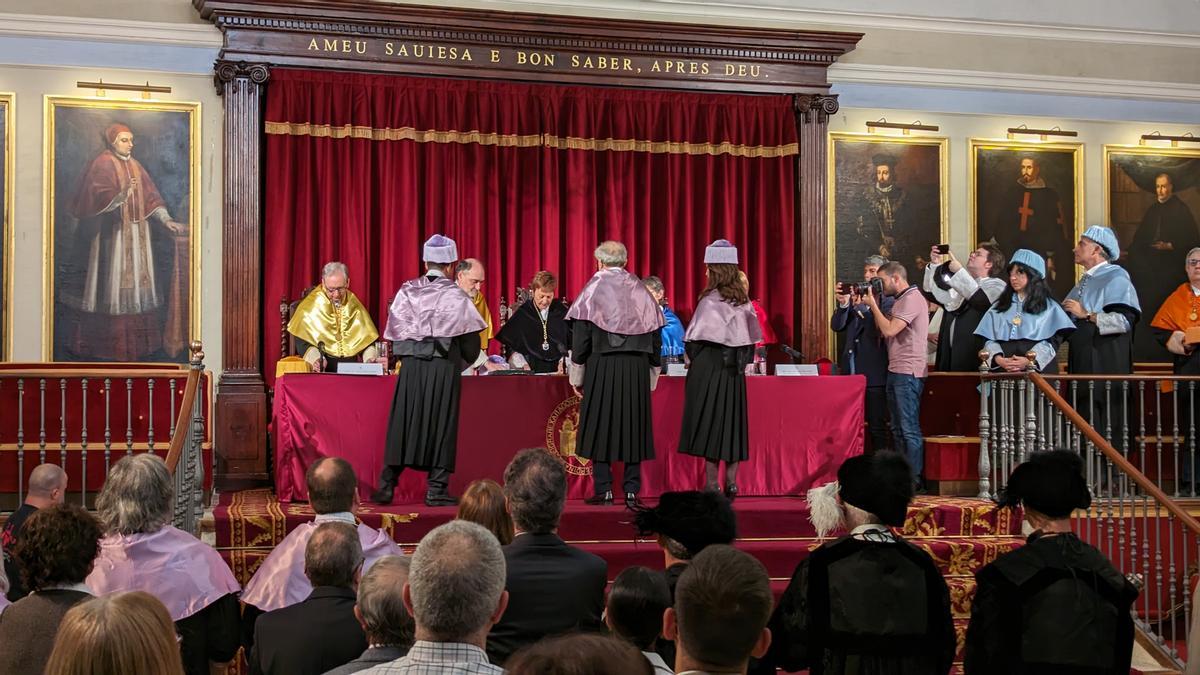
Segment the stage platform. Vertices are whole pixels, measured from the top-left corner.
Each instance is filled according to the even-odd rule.
[[[1019,520],[1011,513],[997,510],[992,503],[981,500],[939,497],[918,497],[909,509],[904,535],[931,554],[948,581],[961,646],[974,590],[974,573],[982,566],[1021,544]],[[281,503],[270,490],[253,490],[222,494],[213,512],[217,548],[240,582],[246,582],[274,546],[296,526],[312,519],[314,515],[307,503]],[[809,521],[806,503],[798,497],[740,497],[734,504],[740,534],[735,546],[757,557],[767,569],[776,595],[782,593],[795,567],[819,542]],[[558,531],[565,540],[608,560],[610,580],[629,565],[644,565],[656,570],[663,567],[663,554],[653,540],[638,540],[630,512],[619,506],[588,506],[580,500],[569,500]],[[454,508],[396,504],[386,507],[363,505],[358,514],[364,523],[384,529],[409,553],[426,532],[454,517]]]

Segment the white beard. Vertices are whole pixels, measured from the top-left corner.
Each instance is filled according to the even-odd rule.
[[[806,499],[810,510],[809,519],[816,530],[818,537],[824,539],[831,532],[845,526],[845,513],[837,498],[840,487],[839,483],[834,481],[808,491]]]

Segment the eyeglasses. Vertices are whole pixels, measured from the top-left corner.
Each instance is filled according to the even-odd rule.
[[[1186,262],[1187,266],[1192,267],[1200,267],[1200,259],[1188,259]]]

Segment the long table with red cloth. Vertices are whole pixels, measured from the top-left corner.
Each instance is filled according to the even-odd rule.
[[[834,479],[842,461],[863,451],[863,376],[814,377],[748,377],[750,459],[739,467],[737,482],[741,496],[776,496],[801,494],[811,487]],[[366,500],[379,476],[396,376],[362,376],[327,374],[288,374],[276,383],[273,426],[276,491],[281,502],[306,501],[305,471],[321,457],[337,456],[347,459],[356,470],[360,497]],[[472,376],[463,378],[456,467],[450,490],[457,495],[474,479],[489,478],[501,483],[504,468],[518,449],[548,446],[566,461],[569,481],[568,498],[579,499],[591,495],[591,463],[574,455],[573,440],[578,419],[578,401],[564,376]],[[684,403],[684,377],[662,377],[651,397],[656,459],[642,464],[642,496],[655,497],[666,491],[699,488],[704,482],[704,460],[676,452]],[[402,474],[393,503],[414,504],[423,500],[426,474],[409,469]],[[620,464],[614,466],[615,484],[620,486]]]

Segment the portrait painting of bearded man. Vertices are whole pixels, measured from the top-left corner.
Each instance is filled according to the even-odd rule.
[[[1160,148],[1137,146],[1104,146],[1106,212],[1110,225],[1117,235],[1122,251],[1120,262],[1129,273],[1143,307],[1158,308],[1187,278],[1182,262],[1192,248],[1200,246],[1200,150]],[[1135,330],[1133,340],[1134,360],[1138,362],[1168,362],[1172,357],[1154,337],[1150,324],[1154,317],[1142,316]]]
[[[196,332],[193,267],[195,239],[192,223],[197,223],[196,104],[138,104],[104,103],[83,99],[51,98],[48,102],[47,161],[52,167],[47,209],[52,219],[48,246],[51,250],[53,324],[47,350],[52,361],[178,362],[187,360],[187,344]]]
[[[1022,248],[1034,251],[1046,261],[1046,278],[1058,299],[1064,297],[1075,284],[1075,268],[1071,251],[1076,240],[1077,218],[1082,216],[1078,191],[1082,187],[1081,144],[1039,144],[971,139],[972,199],[972,214],[975,231],[970,241],[983,241],[993,238],[1007,255]]]
[[[932,245],[945,242],[947,220],[946,203],[947,139],[934,137],[908,138],[880,137],[864,134],[830,133],[831,170],[829,177],[831,252],[837,281],[855,281],[861,276],[862,259],[875,255],[903,263],[911,275],[924,269]]]

